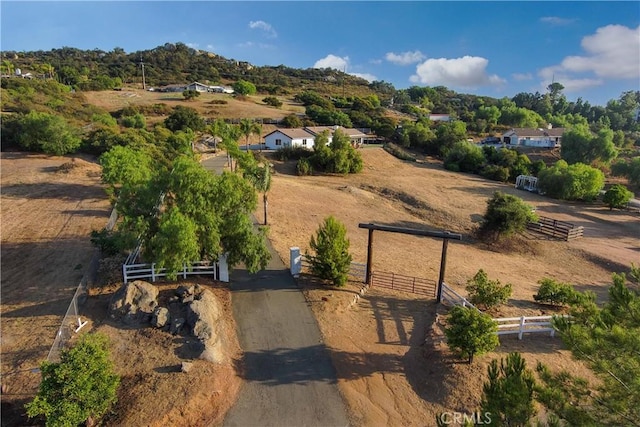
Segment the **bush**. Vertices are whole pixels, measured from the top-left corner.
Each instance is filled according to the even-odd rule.
[[[314,152],[302,146],[287,146],[277,150],[273,154],[274,159],[282,161],[294,160],[298,160],[304,158],[309,158]]]
[[[506,182],[509,180],[510,174],[509,168],[503,166],[495,165],[488,165],[482,170],[481,175],[484,177],[495,181]]]
[[[33,111],[28,114],[21,116],[16,125],[19,130],[16,135],[18,144],[25,150],[34,151],[41,151],[48,154],[62,155],[74,152],[81,146],[82,141],[78,134],[77,129],[68,124],[66,120],[58,115],[43,113]]]
[[[117,399],[116,392],[120,381],[114,370],[113,365],[109,358],[107,337],[97,334],[86,334],[81,336],[73,348],[63,351],[59,363],[43,362],[41,366],[42,380],[39,391],[34,400],[26,405],[27,415],[31,418],[44,415],[46,419],[46,426],[76,426],[90,419],[96,421],[102,417]]]
[[[619,184],[614,184],[606,191],[603,197],[603,202],[611,209],[616,208],[620,209],[626,207],[627,203],[630,201],[634,194],[624,186]]]
[[[124,116],[120,119],[123,126],[129,128],[144,129],[146,126],[146,121],[145,116],[139,113],[134,114],[136,115],[128,116]]]
[[[549,278],[544,278],[537,282],[541,285],[537,294],[533,296],[535,301],[554,305],[568,305],[577,300],[577,293],[572,285],[559,282]]]
[[[273,96],[268,96],[270,97],[266,97],[262,100],[265,104],[278,108],[280,107],[284,104],[279,99]]]
[[[402,149],[396,145],[391,143],[387,143],[383,147],[385,151],[402,160],[416,162],[416,157],[410,153]]]
[[[296,171],[297,175],[302,176],[312,175],[313,173],[313,169],[308,159],[306,158],[301,158],[303,159],[299,159],[296,165]]]
[[[521,199],[515,196],[499,192],[495,192],[493,196],[487,203],[487,207],[479,233],[481,237],[496,239],[500,237],[508,237],[517,232],[523,231],[526,227],[528,222],[534,222],[538,219],[533,212],[533,208]]]
[[[492,281],[488,279],[486,272],[482,269],[480,269],[473,278],[467,281],[466,289],[469,294],[469,300],[474,304],[481,305],[486,309],[488,309],[507,302],[512,293],[512,285],[510,284],[501,285],[499,280]]]
[[[311,249],[315,252],[315,256],[309,256],[312,273],[321,278],[332,282],[334,286],[342,286],[346,284],[352,258],[349,252],[349,247],[350,243],[346,236],[346,227],[338,221],[332,216],[328,216],[318,229],[315,236],[311,236],[310,245]]]
[[[188,89],[182,92],[184,99],[187,100],[192,100],[200,96],[200,92],[198,92],[197,90],[189,89]]]
[[[538,187],[541,193],[545,194],[551,197],[566,200],[583,200],[588,201],[596,199],[604,185],[604,174],[600,170],[581,163],[576,163],[569,166],[565,160],[559,160],[551,167],[541,170],[538,177]]]
[[[468,363],[472,363],[475,355],[479,355],[491,351],[497,347],[499,343],[497,333],[497,325],[489,315],[480,312],[473,308],[460,306],[456,306],[451,309],[445,330],[446,337],[449,348],[463,358],[467,358]]]
[[[476,145],[463,140],[455,143],[451,149],[447,153],[444,159],[444,167],[449,170],[473,173],[478,173],[485,161],[485,158],[482,149]]]

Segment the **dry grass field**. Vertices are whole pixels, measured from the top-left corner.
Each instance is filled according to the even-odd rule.
[[[485,180],[477,176],[453,173],[443,170],[441,163],[427,159],[418,163],[402,162],[378,148],[361,150],[365,165],[364,173],[353,176],[298,177],[292,174],[292,165],[274,162],[277,171],[269,194],[270,236],[275,247],[286,263],[291,245],[307,250],[309,239],[326,216],[333,215],[347,226],[354,261],[366,260],[367,230],[357,228],[360,222],[454,231],[463,235],[463,241],[450,241],[445,281],[464,295],[465,282],[482,267],[492,279],[513,284],[514,292],[509,304],[492,313],[497,317],[552,314],[554,310],[534,304],[532,296],[536,293],[539,279],[549,277],[575,284],[579,290],[593,290],[600,298],[604,298],[613,272],[627,271],[631,263],[640,261],[640,218],[638,214],[609,210],[603,206],[565,203],[517,190],[512,186]],[[345,289],[305,286],[307,297],[317,317],[327,345],[332,349],[341,389],[356,425],[433,425],[436,413],[447,411],[472,412],[478,408],[488,361],[512,351],[521,351],[532,369],[539,360],[554,369],[566,369],[589,377],[589,372],[572,358],[559,339],[540,334],[526,336],[521,342],[514,336],[501,337],[501,345],[495,352],[479,358],[470,367],[451,356],[432,325],[437,316],[433,301],[413,295],[373,288],[353,307],[348,307],[359,287],[353,283]],[[486,208],[486,200],[497,190],[517,195],[536,207],[539,214],[575,223],[585,227],[584,237],[571,242],[551,240],[528,233],[509,246],[491,247],[473,240],[472,231]],[[436,239],[375,232],[373,269],[437,280],[442,242]],[[262,218],[260,206],[255,217]]]

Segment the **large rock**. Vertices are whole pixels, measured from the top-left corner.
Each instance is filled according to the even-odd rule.
[[[225,361],[226,357],[224,350],[224,344],[221,339],[224,335],[222,332],[225,326],[221,306],[214,294],[210,290],[203,289],[195,294],[196,299],[189,304],[187,312],[187,323],[191,328],[193,335],[197,337],[204,346],[204,350],[199,357],[212,362],[221,363]]]
[[[164,307],[157,306],[154,310],[152,314],[151,325],[157,328],[162,328],[166,326],[169,322],[171,317],[170,318],[170,313],[168,309]]]
[[[135,325],[146,323],[150,321],[153,312],[158,304],[157,300],[159,291],[155,286],[147,282],[141,281],[134,281],[124,285],[112,296],[109,308],[110,314],[112,318],[123,321],[128,324]]]

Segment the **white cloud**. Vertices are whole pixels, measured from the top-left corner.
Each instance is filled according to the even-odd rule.
[[[410,82],[425,84],[432,86],[439,85],[450,87],[457,87],[472,88],[487,85],[496,85],[505,83],[505,80],[496,75],[488,75],[486,71],[488,60],[481,57],[463,56],[465,57],[450,59],[445,58],[429,59],[416,66],[416,74],[410,77]]]
[[[586,51],[586,56],[567,56],[560,65],[562,69],[571,72],[593,72],[596,76],[607,78],[636,79],[640,78],[640,26],[634,29],[619,25],[608,25],[597,30],[595,34],[587,36],[582,39],[581,46]]]
[[[214,46],[215,45],[209,44],[206,46],[207,50],[212,51],[216,50],[214,48]]]
[[[532,80],[533,78],[532,74],[530,73],[514,73],[513,75],[512,73],[512,78],[517,81],[523,81]]]
[[[575,19],[571,18],[563,18],[555,16],[549,16],[545,17],[541,17],[540,20],[541,22],[553,25],[561,26],[570,24],[576,21]]]
[[[418,50],[411,52],[412,51],[403,52],[398,54],[391,52],[386,53],[385,58],[388,61],[398,65],[409,65],[413,63],[417,63],[425,59],[427,57]]]
[[[197,49],[199,45],[198,43],[186,43],[186,46],[191,47],[189,48]]]
[[[325,57],[315,62],[313,68],[330,68],[342,71],[346,70],[349,63],[349,56],[341,57],[331,54],[330,54]]]
[[[270,24],[264,21],[260,20],[256,21],[250,21],[249,26],[249,28],[263,30],[267,35],[267,37],[273,38],[277,37],[277,33],[276,32]]]
[[[353,72],[355,73],[349,73],[349,74],[366,80],[371,83],[372,82],[378,80],[376,76],[369,73],[357,73]]]
[[[378,65],[382,63],[382,60],[380,59],[373,59],[368,62],[375,65]]]

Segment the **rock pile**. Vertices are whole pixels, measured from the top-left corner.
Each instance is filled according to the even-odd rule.
[[[213,293],[199,285],[179,286],[173,296],[169,298],[168,307],[158,306],[158,289],[151,284],[143,281],[134,281],[123,286],[113,296],[110,305],[110,314],[112,318],[123,322],[128,325],[141,325],[150,323],[154,327],[162,329],[174,335],[184,333],[195,336],[199,342],[198,348],[200,358],[217,363],[223,363],[226,359],[224,344],[221,339],[223,335],[222,330],[225,326],[222,309],[217,299]]]

